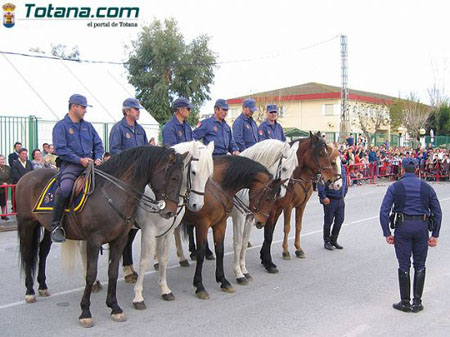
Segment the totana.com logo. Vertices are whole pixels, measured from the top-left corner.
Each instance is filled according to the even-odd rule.
[[[7,3],[2,6],[4,12],[3,13],[3,25],[8,28],[12,28],[15,24],[15,15],[14,11],[16,7],[14,4],[10,3]]]

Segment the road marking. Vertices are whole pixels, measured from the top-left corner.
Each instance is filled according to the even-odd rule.
[[[363,324],[358,326],[354,329],[344,335],[344,337],[355,337],[360,335],[364,333],[371,328],[369,327],[371,326]]]

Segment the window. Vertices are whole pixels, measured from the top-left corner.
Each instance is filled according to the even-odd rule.
[[[285,117],[286,107],[283,105],[279,107],[279,117],[281,118]]]
[[[334,114],[334,105],[332,104],[325,104],[325,114],[326,116],[330,116]]]

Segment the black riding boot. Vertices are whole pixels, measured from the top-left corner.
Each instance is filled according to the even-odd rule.
[[[53,212],[53,218],[51,226],[51,238],[52,242],[59,243],[65,242],[65,231],[61,224],[62,219],[64,210],[67,202],[67,198],[62,197],[58,191],[55,195],[55,202]]]
[[[415,270],[414,279],[413,299],[413,303],[411,307],[411,311],[415,313],[416,313],[423,310],[424,308],[422,304],[422,300],[421,299],[423,291],[425,278],[425,269],[427,268],[423,267],[425,268],[419,270]]]
[[[398,274],[400,293],[401,301],[397,303],[393,304],[393,308],[406,312],[407,312],[411,311],[410,298],[410,276],[409,271],[407,272],[403,271],[400,269],[398,269]]]

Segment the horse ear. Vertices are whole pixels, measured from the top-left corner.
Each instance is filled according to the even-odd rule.
[[[211,153],[213,153],[214,149],[214,141],[211,141],[207,146],[208,151]]]
[[[175,162],[176,157],[176,153],[173,151],[172,150],[169,154],[168,159],[169,157],[169,162],[171,163]]]
[[[188,150],[187,152],[183,153],[181,156],[183,160],[184,161],[188,156],[190,154]]]
[[[313,134],[310,130],[309,134],[310,132],[310,138],[314,137],[313,136]]]
[[[288,158],[291,148],[289,144],[288,143],[284,143],[283,146],[282,157],[284,158]]]
[[[296,153],[298,151],[299,143],[298,141],[296,142],[291,146],[291,150]]]

